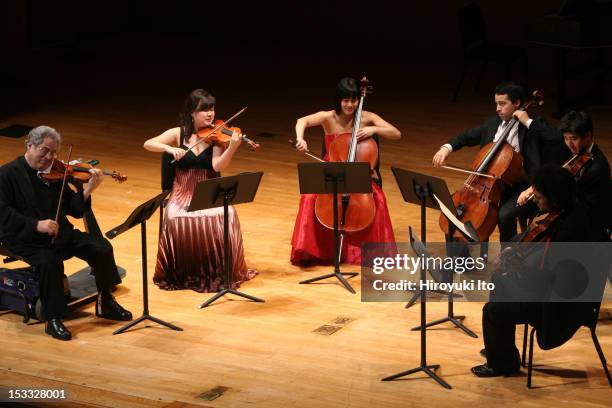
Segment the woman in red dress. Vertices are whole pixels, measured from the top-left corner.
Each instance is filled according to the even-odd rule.
[[[333,231],[320,224],[315,215],[314,207],[317,195],[311,194],[302,194],[292,239],[291,263],[302,266],[333,264],[334,254],[334,246]],[[352,132],[355,112],[359,105],[360,85],[354,78],[343,78],[338,84],[336,91],[336,105],[334,110],[322,111],[298,119],[296,125],[296,147],[301,151],[307,150],[308,146],[304,136],[306,127],[321,126],[325,133],[325,152],[337,135]],[[361,244],[368,242],[395,242],[394,235],[384,194],[381,189],[379,180],[373,175],[372,182],[373,195],[376,207],[376,213],[373,223],[365,230],[345,235],[341,258],[341,263],[361,264]],[[386,139],[397,140],[401,137],[400,131],[375,113],[363,110],[357,137],[359,141],[378,135]],[[329,160],[327,152],[324,159]]]

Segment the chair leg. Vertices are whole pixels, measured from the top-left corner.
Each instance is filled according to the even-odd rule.
[[[464,81],[468,69],[468,65],[465,61],[463,71],[461,75],[452,99],[452,103],[456,102],[462,85]]]
[[[523,343],[521,361],[521,365],[524,369],[526,366],[526,351],[527,347],[528,329],[528,325],[526,322],[524,325]]]
[[[488,262],[488,254],[489,242],[487,241],[482,241],[480,245],[480,257],[484,259],[485,262]]]
[[[533,348],[534,338],[535,328],[532,328],[530,335],[529,354],[528,370],[527,383],[527,388],[531,389],[532,387],[531,381],[532,377],[533,359]]]
[[[612,379],[609,370],[607,366],[607,362],[604,354],[599,342],[594,328],[592,327],[591,329],[590,327],[592,339],[599,357],[608,380],[610,387],[612,387]]]
[[[163,226],[164,212],[164,204],[162,203],[163,204],[159,206],[159,214],[160,212],[159,221],[159,226],[158,237],[161,237],[162,233]]]

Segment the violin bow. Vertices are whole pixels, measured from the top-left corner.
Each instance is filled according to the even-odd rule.
[[[213,133],[221,128],[243,113],[245,111],[246,111],[247,107],[243,108],[228,119],[222,123],[214,127],[211,133]],[[200,140],[200,141],[196,143],[192,146],[186,150],[186,153],[190,151],[195,147],[204,142],[204,140]],[[174,159],[169,163],[173,164],[178,160]]]
[[[66,185],[68,169],[68,164],[66,164],[65,167],[61,190],[55,217],[55,223],[58,224],[58,228],[56,235],[51,239],[51,245],[53,245],[56,237],[59,235],[59,223],[58,223],[61,209],[61,205],[63,200],[64,193]],[[66,163],[70,162],[71,155],[73,146],[71,144],[69,147],[68,157]]]

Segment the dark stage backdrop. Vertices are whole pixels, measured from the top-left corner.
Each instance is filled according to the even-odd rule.
[[[0,6],[0,18],[1,48],[16,50],[25,46],[33,48],[68,42],[86,43],[107,36],[151,35],[158,36],[188,36],[205,40],[216,47],[244,46],[285,49],[290,52],[296,49],[310,49],[339,52],[392,52],[409,57],[455,57],[460,49],[457,22],[457,10],[471,1],[397,1],[381,0],[325,1],[321,0],[299,1],[264,1],[258,2],[206,1],[194,2],[172,1],[163,2],[115,1],[91,2],[55,2],[6,0]],[[524,41],[524,23],[529,18],[558,10],[563,0],[518,0],[511,3],[495,1],[480,1],[488,27],[490,40],[508,43],[520,43]]]
[[[207,1],[194,2],[174,1],[155,2],[106,0],[96,2],[70,1],[54,2],[27,0],[5,0],[0,3],[0,93],[9,96],[0,99],[0,117],[13,111],[32,107],[32,93],[39,91],[36,99],[49,98],[60,89],[64,95],[77,88],[83,92],[93,86],[119,89],[123,82],[141,81],[155,67],[164,73],[159,64],[172,64],[177,77],[184,76],[181,70],[207,69],[205,73],[218,78],[228,73],[241,73],[235,66],[245,61],[254,61],[248,72],[276,70],[285,80],[296,76],[291,69],[297,65],[320,76],[326,75],[332,84],[341,76],[368,73],[380,80],[393,65],[426,66],[404,75],[414,77],[429,69],[428,64],[439,64],[442,68],[433,80],[414,80],[417,87],[426,84],[446,89],[445,102],[456,85],[462,66],[462,48],[458,25],[458,9],[472,2],[468,0],[431,1],[359,0],[347,1],[261,1],[257,2]],[[578,0],[517,0],[510,3],[491,0],[480,2],[490,41],[528,48],[529,72],[552,82],[555,58],[552,50],[526,44],[526,23],[534,17],[558,11],[563,4],[578,4]],[[488,75],[481,89],[488,89],[504,75],[504,67],[496,66],[497,72]],[[193,85],[178,84],[174,81],[165,87],[177,87],[176,94],[182,94]],[[590,88],[612,89],[612,75],[604,76],[609,81]],[[355,57],[360,61],[354,66],[343,66],[342,62]],[[513,78],[523,80],[519,67],[514,67]],[[212,61],[211,55],[226,55],[228,59]],[[413,85],[382,84],[411,90]],[[103,86],[100,79],[114,77]],[[591,2],[608,2],[612,0],[587,0]],[[473,78],[469,78],[466,87],[472,86]]]

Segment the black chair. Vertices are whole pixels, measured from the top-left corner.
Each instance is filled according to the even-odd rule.
[[[175,166],[172,162],[173,156],[168,153],[164,152],[161,158],[161,187],[162,191],[167,191],[172,189],[175,176]],[[160,206],[159,229],[159,237],[161,237],[162,230],[163,224],[163,216],[164,210],[168,200],[166,198]]]
[[[612,212],[608,211],[607,214],[606,226],[607,238],[608,242],[612,240]],[[607,202],[610,202],[612,199],[612,178],[609,182],[608,187]],[[612,280],[610,282],[612,285]]]
[[[161,187],[163,191],[171,190],[172,188],[175,176],[175,166],[172,162],[173,156],[169,154],[164,152],[161,158]]]
[[[608,369],[606,359],[595,332],[597,323],[600,306],[600,303],[592,307],[591,313],[588,315],[580,325],[588,327],[591,333],[592,340],[609,383],[610,387],[612,387],[612,378]],[[525,324],[524,332],[522,364],[524,368],[526,365],[528,369],[527,384],[527,388],[532,388],[533,351],[534,335],[539,327],[533,327],[530,332],[529,337],[529,352],[527,366],[525,363],[525,356],[527,341],[528,324]],[[537,341],[540,348],[544,350],[552,349],[557,346],[552,347],[538,336],[537,337]]]
[[[543,350],[549,350],[560,346],[570,340],[578,329],[582,326],[588,327],[596,350],[608,380],[610,387],[612,387],[612,380],[605,357],[596,334],[596,329],[601,302],[597,303],[544,303],[542,307],[542,315],[541,322],[532,328],[529,335],[529,352],[526,365],[526,355],[528,324],[524,325],[523,351],[521,362],[522,366],[528,368],[527,387],[532,389],[533,354],[534,334],[536,334],[538,346]],[[557,293],[561,293],[558,288],[562,291],[574,287],[577,279],[582,280],[574,272],[570,275],[561,275],[557,274],[554,278],[553,288]],[[587,275],[581,277],[588,281]]]
[[[477,3],[472,3],[458,10],[458,20],[463,52],[464,62],[463,70],[455,91],[453,95],[452,102],[456,102],[462,85],[470,65],[479,65],[480,69],[473,89],[477,92],[486,67],[491,63],[504,64],[506,69],[505,77],[507,81],[510,77],[510,69],[512,64],[517,61],[523,60],[524,81],[525,88],[528,84],[528,55],[526,49],[501,44],[489,43],[487,33],[487,29],[480,5]]]

